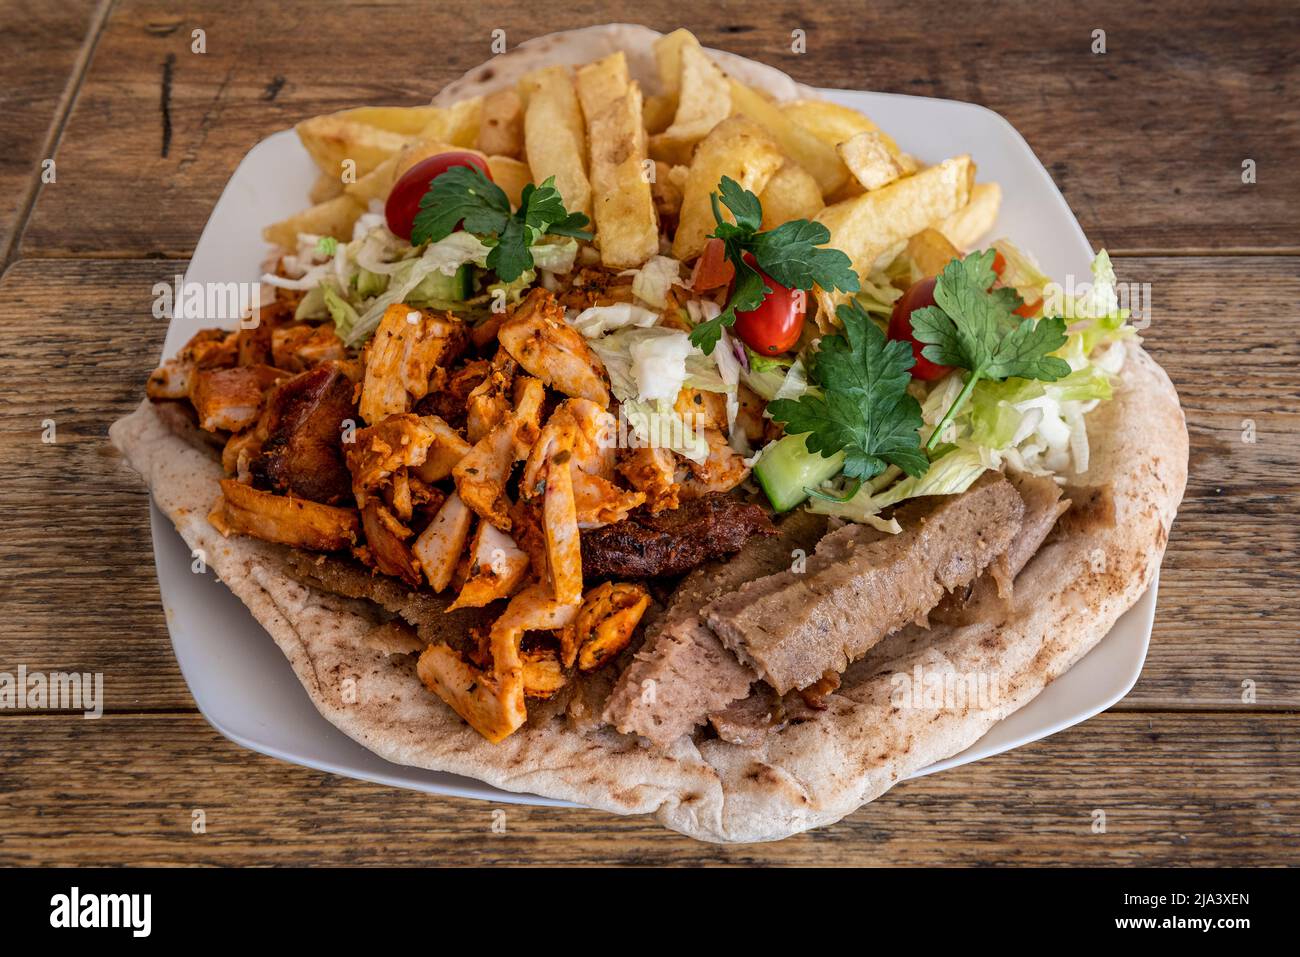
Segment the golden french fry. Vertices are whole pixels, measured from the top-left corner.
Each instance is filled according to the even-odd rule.
[[[1000,208],[1001,192],[999,183],[977,183],[972,189],[969,203],[951,214],[936,224],[936,228],[955,246],[962,251],[971,249],[992,230]]]
[[[448,143],[460,148],[470,148],[474,146],[478,136],[483,110],[483,97],[474,97],[439,109],[418,133],[420,139],[435,140]]]
[[[928,227],[909,239],[905,251],[922,277],[938,276],[952,259],[960,257],[960,252],[943,233],[933,227]]]
[[[785,222],[796,219],[811,219],[825,206],[817,181],[805,170],[792,160],[786,160],[779,170],[773,175],[759,196],[763,211],[762,229],[767,230],[773,229]]]
[[[859,275],[867,275],[880,258],[928,226],[949,216],[969,202],[976,168],[968,155],[956,157],[858,197],[826,207],[816,216],[831,232],[830,246],[846,252]],[[823,323],[833,315],[835,307],[845,296],[816,289]]]
[[[678,96],[681,88],[682,70],[682,51],[687,45],[699,50],[700,46],[698,39],[687,29],[680,28],[654,41],[653,50],[663,94],[674,99]]]
[[[681,73],[677,108],[672,124],[663,132],[651,138],[650,153],[655,159],[676,164],[689,164],[693,149],[712,129],[732,112],[730,85],[724,73],[697,44],[685,43],[680,48]]]
[[[590,145],[590,181],[593,197],[593,215],[603,265],[612,268],[626,268],[641,265],[658,251],[658,225],[652,200],[640,87],[630,81],[625,56],[621,51],[579,69],[576,76],[576,89],[587,123],[587,141]]]
[[[520,92],[525,102],[524,123],[525,154],[534,182],[540,184],[552,175],[568,211],[591,215],[591,191],[586,169],[586,138],[583,118],[571,75],[567,67],[553,66],[533,72],[520,80]]]
[[[676,98],[657,94],[644,97],[643,107],[643,123],[648,134],[658,134],[667,129],[672,123],[676,110]]]
[[[732,111],[747,116],[768,132],[781,148],[782,152],[809,172],[817,181],[824,196],[831,194],[849,178],[849,172],[831,144],[824,142],[803,127],[794,122],[775,104],[743,84],[730,80]]]
[[[408,136],[418,135],[445,110],[441,108],[430,106],[417,106],[415,107],[360,107],[335,114],[349,120]]]
[[[397,179],[418,162],[438,154],[451,151],[470,152],[485,160],[485,156],[477,151],[440,140],[421,138],[408,143],[395,155],[355,182],[345,187],[345,193],[364,204],[377,199],[386,199]]]
[[[346,240],[351,238],[353,226],[357,219],[365,210],[365,205],[347,193],[319,204],[263,229],[263,236],[267,242],[284,249],[295,249],[298,244],[298,234],[306,233]]]
[[[864,131],[839,144],[836,150],[852,174],[866,190],[878,189],[898,179],[907,172],[904,166],[890,149],[883,134],[878,131]]]
[[[313,117],[297,124],[296,129],[304,146],[322,172],[339,178],[344,171],[344,162],[351,162],[353,171],[357,177],[362,177],[400,149],[408,141],[405,135],[358,122],[337,114]]]
[[[729,176],[752,193],[761,194],[784,161],[781,151],[761,127],[744,116],[733,116],[719,123],[698,145],[686,179],[678,228],[673,241],[672,255],[679,260],[689,260],[703,252],[708,235],[716,226],[709,194],[718,190],[722,176]]]
[[[780,109],[791,120],[812,133],[828,145],[835,146],[862,132],[873,132],[878,130],[877,125],[862,113],[849,107],[826,100],[805,99],[790,101],[780,104]]]
[[[513,207],[517,208],[520,204],[522,190],[531,180],[531,174],[527,164],[520,160],[505,156],[489,156],[486,161],[493,180],[507,194]]]
[[[309,192],[309,200],[314,204],[319,204],[343,194],[344,188],[340,175],[333,175],[323,172],[318,175]]]
[[[519,158],[523,153],[523,107],[517,89],[507,88],[485,96],[483,100],[482,113],[475,146],[485,154]]]

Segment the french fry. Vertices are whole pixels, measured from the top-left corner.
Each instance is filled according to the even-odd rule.
[[[862,196],[826,207],[816,216],[832,233],[829,245],[846,252],[860,276],[868,274],[878,259],[930,225],[951,215],[969,202],[976,168],[968,155],[950,159]],[[830,322],[835,306],[846,297],[817,288],[816,292],[823,324]]]
[[[972,189],[969,204],[951,214],[936,225],[937,230],[945,236],[954,246],[963,251],[971,249],[992,230],[1000,208],[1001,192],[999,184],[992,182],[976,184]]]
[[[414,107],[360,107],[335,114],[346,119],[410,137],[419,134],[446,110],[431,106],[418,106]]]
[[[818,183],[807,171],[791,160],[786,160],[779,170],[773,175],[759,196],[763,211],[762,230],[773,229],[785,222],[796,219],[811,219],[825,206]]]
[[[676,111],[676,98],[656,94],[644,97],[643,110],[643,124],[650,135],[661,133],[671,125]]]
[[[625,55],[621,51],[579,69],[576,76],[577,93],[587,121],[587,141],[590,145],[590,183],[592,190],[595,227],[603,265],[610,268],[627,268],[641,265],[658,251],[658,229],[647,166],[646,136],[642,121],[642,103],[639,85],[630,82]]]
[[[685,43],[680,49],[681,70],[677,109],[672,124],[663,132],[651,138],[650,153],[655,159],[675,164],[689,164],[693,149],[708,133],[732,112],[730,85],[725,75],[697,44]]]
[[[960,257],[960,252],[943,233],[931,227],[923,230],[908,240],[905,250],[906,255],[911,259],[920,275],[924,277],[938,276],[952,259]]]
[[[263,232],[264,239],[269,243],[284,249],[295,249],[298,244],[298,233],[306,233],[346,240],[351,238],[353,225],[367,207],[349,194],[345,194],[319,204],[265,228]]]
[[[421,138],[408,143],[395,155],[355,182],[345,187],[345,193],[364,205],[375,199],[386,199],[397,179],[417,163],[432,156],[451,151],[470,152],[486,161],[486,157],[477,151],[456,145],[442,140]]]
[[[355,121],[338,114],[331,114],[316,117],[300,122],[296,127],[300,140],[322,172],[337,177],[342,174],[344,161],[352,161],[356,177],[362,177],[399,150],[408,141],[405,135]]]
[[[809,172],[817,181],[824,195],[830,195],[848,179],[849,172],[831,144],[826,143],[790,119],[778,106],[743,84],[731,79],[730,87],[733,112],[747,116],[768,132],[785,154]]]
[[[591,191],[586,169],[586,138],[583,117],[568,67],[554,66],[530,73],[520,81],[520,95],[525,100],[524,125],[525,155],[535,183],[541,183],[552,176],[568,211],[591,215]]]
[[[520,204],[522,188],[531,181],[531,174],[527,164],[520,160],[505,156],[489,156],[486,161],[493,180],[507,194],[513,207],[517,208]]]
[[[814,135],[829,146],[835,147],[860,133],[878,131],[877,125],[861,112],[827,100],[805,99],[790,101],[780,104],[780,109],[788,118]]]
[[[723,176],[729,176],[750,192],[761,194],[784,161],[781,151],[760,126],[743,116],[733,116],[719,123],[698,145],[686,179],[678,228],[673,240],[672,253],[675,258],[685,261],[700,255],[715,225],[710,194],[716,191]]]
[[[459,148],[469,148],[474,146],[478,136],[483,110],[483,97],[474,97],[437,110],[430,120],[419,132],[419,139],[437,140],[451,144]]]
[[[345,189],[340,175],[321,172],[311,188],[308,195],[310,201],[314,204],[322,203],[341,195]]]
[[[517,158],[522,157],[523,145],[523,107],[517,89],[507,88],[485,96],[483,100],[481,118],[475,145],[477,149],[486,154]]]
[[[839,144],[836,148],[839,155],[852,174],[866,190],[879,189],[906,174],[906,169],[891,149],[880,131],[864,131]]]
[[[680,28],[654,41],[653,47],[654,56],[663,94],[674,100],[678,97],[681,89],[682,71],[682,50],[688,46],[700,49],[699,40],[686,28]]]

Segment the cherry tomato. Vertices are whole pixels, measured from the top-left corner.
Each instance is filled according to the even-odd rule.
[[[888,338],[910,342],[916,364],[910,370],[913,378],[925,381],[934,381],[949,373],[953,367],[937,365],[923,357],[922,350],[925,344],[916,341],[911,324],[911,315],[915,310],[936,304],[934,293],[936,277],[928,277],[915,282],[895,304],[888,327]]]
[[[748,312],[738,311],[733,332],[753,350],[763,355],[777,355],[792,349],[799,340],[803,329],[806,310],[806,293],[799,290],[792,290],[776,282],[758,268],[751,254],[745,253],[745,261],[760,274],[768,288],[772,290],[757,309]]]
[[[450,168],[459,166],[477,168],[491,181],[492,176],[483,160],[475,154],[467,152],[447,152],[432,156],[416,164],[400,177],[391,190],[385,205],[385,216],[388,227],[393,234],[405,240],[410,240],[414,220],[420,208],[420,202],[433,180]]]
[[[697,293],[704,292],[724,286],[731,282],[734,277],[734,265],[726,258],[725,245],[722,239],[712,238],[707,241],[704,251],[696,262],[692,274],[692,290]]]

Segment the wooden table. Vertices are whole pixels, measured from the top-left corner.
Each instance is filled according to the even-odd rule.
[[[1300,163],[1300,28],[1294,3],[1077,4],[821,3],[699,5],[685,23],[667,0],[550,6],[544,29],[530,4],[368,3],[349,11],[314,0],[212,4],[142,0],[4,0],[0,7],[0,244],[7,268],[0,283],[0,548],[0,671],[103,671],[108,709],[98,722],[58,713],[0,711],[0,863],[454,863],[1227,864],[1296,863],[1300,814],[1300,567],[1296,513],[1300,471]],[[151,285],[182,270],[216,198],[241,156],[261,138],[308,115],[365,103],[415,104],[488,55],[492,29],[505,29],[508,42],[613,17],[614,9],[664,31],[685,24],[705,42],[771,63],[810,84],[960,98],[988,105],[1015,124],[1051,171],[1095,245],[1109,247],[1123,279],[1152,283],[1153,321],[1145,340],[1179,387],[1192,436],[1191,478],[1165,560],[1151,653],[1136,689],[1105,715],[1003,756],[902,785],[838,825],[772,845],[722,848],[696,843],[644,821],[585,811],[509,808],[505,834],[492,832],[492,806],[358,783],[266,759],[227,742],[198,715],[171,652],[153,568],[144,490],[107,444],[106,426],[136,403],[166,330],[150,313]],[[789,52],[793,29],[807,31],[807,54]],[[1092,833],[1092,811],[1106,810],[1107,833]],[[41,442],[44,420],[56,422],[57,443]],[[205,31],[206,53],[192,53],[193,30]],[[206,812],[206,834],[191,833],[196,809]],[[1246,159],[1255,161],[1257,183],[1241,182]],[[1105,31],[1106,53],[1092,53],[1097,29]],[[1254,682],[1256,700],[1243,703],[1243,682]],[[56,180],[41,183],[50,157]]]

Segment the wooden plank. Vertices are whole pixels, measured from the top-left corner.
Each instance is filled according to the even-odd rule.
[[[0,328],[14,331],[0,360],[0,548],[6,572],[0,583],[6,614],[0,625],[0,671],[24,663],[34,669],[90,668],[111,674],[108,705],[114,710],[190,707],[191,700],[172,657],[157,594],[144,493],[132,471],[118,464],[104,437],[109,423],[135,406],[160,347],[165,327],[150,315],[150,287],[184,266],[169,262],[32,261],[17,263],[0,283]],[[1300,708],[1300,587],[1300,548],[1293,513],[1300,477],[1300,399],[1294,372],[1300,362],[1296,317],[1277,305],[1300,299],[1300,258],[1202,259],[1122,259],[1121,279],[1152,283],[1153,319],[1145,340],[1180,389],[1192,436],[1191,480],[1166,556],[1151,652],[1141,679],[1123,707],[1241,709],[1242,681],[1255,682],[1259,708]],[[57,425],[57,445],[41,443],[41,423],[51,417]],[[1256,443],[1241,442],[1245,419],[1256,422]]]
[[[927,1],[876,7],[838,0],[802,7],[797,17],[775,19],[755,9],[703,5],[687,14],[669,0],[644,0],[634,18],[662,30],[688,25],[707,43],[767,62],[810,84],[947,97],[981,103],[1002,114],[1022,132],[1063,190],[1092,240],[1115,250],[1296,249],[1300,135],[1297,11],[1283,0],[1252,0],[1234,5],[1231,22],[1213,0],[1158,7],[1106,0],[1074,8],[1032,3],[993,15],[983,6]],[[187,256],[233,168],[252,144],[308,115],[365,103],[417,104],[465,70],[490,57],[491,30],[503,29],[511,45],[542,32],[586,25],[599,15],[594,8],[550,8],[543,25],[530,7],[468,7],[382,3],[366,5],[364,29],[357,29],[356,11],[300,0],[223,7],[124,0],[113,12],[58,155],[68,180],[42,195],[23,245],[24,255]],[[206,30],[207,53],[191,53],[193,29]],[[1242,184],[1242,162],[1256,162],[1258,183]],[[792,53],[792,30],[806,34],[807,53]],[[1092,53],[1097,29],[1106,30],[1106,53]],[[87,209],[113,229],[87,228]],[[171,133],[163,150],[163,102]]]
[[[0,283],[0,325],[9,335],[0,364],[0,556],[5,572],[0,578],[0,670],[13,671],[20,662],[33,670],[104,671],[108,709],[193,707],[193,702],[173,657],[164,621],[153,564],[146,490],[107,441],[108,424],[138,404],[148,373],[159,357],[167,323],[151,317],[150,290],[155,281],[169,281],[178,264],[169,262],[16,263]],[[54,423],[54,444],[41,441],[47,419]]]
[[[100,0],[71,0],[55,4],[40,0],[12,0],[0,7],[0,142],[5,146],[0,152],[0,267],[6,263],[14,234],[26,216],[45,161],[52,156],[55,133],[65,114],[66,103],[84,65],[83,59],[101,19]],[[57,183],[57,166],[52,172]]]
[[[1262,865],[1296,863],[1295,835],[1300,827],[1300,717],[1293,715],[1105,715],[1023,749],[901,785],[836,825],[771,844],[715,847],[668,832],[650,818],[620,818],[596,811],[511,806],[449,798],[366,784],[274,761],[236,747],[193,715],[119,716],[92,721],[70,716],[0,717],[1,864],[88,865],[528,864],[933,865]],[[206,833],[191,833],[196,810],[204,813]],[[505,831],[493,832],[494,813],[503,808]],[[1104,812],[1106,833],[1093,833],[1097,812]]]
[[[1118,260],[1120,280],[1151,283],[1151,325],[1144,331],[1145,344],[1175,382],[1187,417],[1191,442],[1188,489],[1172,533],[1164,565],[1150,653],[1141,680],[1124,702],[1124,707],[1242,708],[1243,681],[1253,681],[1259,705],[1294,707],[1300,695],[1300,535],[1293,517],[1300,476],[1300,323],[1277,306],[1300,297],[1300,258],[1202,259],[1175,258]]]

